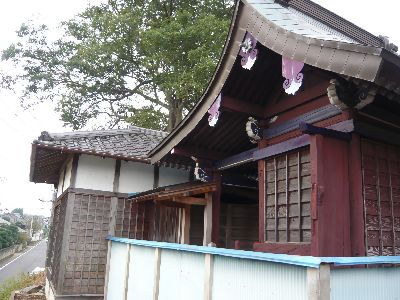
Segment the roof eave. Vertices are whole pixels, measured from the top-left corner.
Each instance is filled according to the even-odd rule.
[[[358,44],[351,44],[342,42],[321,40],[309,38],[286,30],[269,21],[251,6],[238,0],[226,43],[220,60],[213,77],[203,95],[193,108],[184,119],[166,138],[148,154],[152,164],[157,163],[167,154],[186,136],[190,133],[206,113],[221,91],[225,81],[231,70],[246,32],[250,32],[262,45],[283,56],[300,61],[312,66],[344,75],[374,82],[382,63],[382,49],[374,46],[366,46]],[[329,59],[320,59],[322,52]],[[338,63],[334,60],[335,56],[342,58]],[[275,33],[276,39],[271,38]]]

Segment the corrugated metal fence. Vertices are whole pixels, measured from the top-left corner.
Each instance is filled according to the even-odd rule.
[[[189,299],[230,299],[281,299],[400,299],[400,267],[364,268],[331,268],[331,266],[340,266],[400,263],[400,257],[336,258],[323,258],[294,256],[215,248],[124,239],[110,237],[105,295],[107,300],[136,299],[168,300]]]

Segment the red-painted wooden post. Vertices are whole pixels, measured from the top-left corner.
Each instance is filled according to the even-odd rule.
[[[259,175],[258,173],[259,183],[259,242],[264,243],[265,241],[265,160],[259,160],[258,163],[258,167]]]
[[[352,139],[349,145],[349,171],[350,193],[350,211],[351,221],[350,225],[351,241],[351,256],[362,256],[366,255],[365,242],[364,219],[363,196],[362,168],[361,147],[360,136],[357,134],[353,134]]]
[[[217,190],[213,193],[212,198],[212,208],[213,206],[212,215],[212,241],[217,245],[219,245],[220,219],[221,209],[221,191],[222,187],[221,180],[221,173],[219,172],[213,172],[213,181],[216,185]]]
[[[351,256],[350,224],[349,182],[348,157],[348,142],[318,135],[313,135],[311,138],[310,150],[311,160],[311,174],[312,192],[311,196],[312,234],[311,255],[316,256]]]

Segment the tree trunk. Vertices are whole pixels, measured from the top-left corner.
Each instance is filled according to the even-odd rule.
[[[183,101],[174,97],[170,97],[173,98],[169,101],[169,107],[168,124],[167,131],[170,132],[182,121],[183,105]]]

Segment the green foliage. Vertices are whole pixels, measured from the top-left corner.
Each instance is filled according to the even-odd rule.
[[[23,208],[16,208],[12,210],[12,213],[17,213],[21,215],[22,217],[24,213],[23,210]]]
[[[17,34],[20,40],[3,51],[1,59],[12,61],[24,70],[15,79],[3,74],[3,85],[7,86],[17,81],[25,83],[25,89],[22,99],[25,105],[33,104],[27,100],[35,96],[39,101],[56,100],[63,121],[76,129],[81,128],[91,121],[103,116],[107,119],[109,128],[116,126],[121,122],[128,122],[140,126],[158,129],[164,129],[167,124],[170,131],[182,118],[182,113],[191,107],[200,95],[210,79],[220,55],[228,29],[233,5],[232,1],[216,0],[193,1],[183,0],[153,0],[149,1],[125,0],[110,0],[105,4],[90,7],[73,19],[61,24],[62,36],[53,42],[48,37],[48,29],[45,25],[23,24]]]
[[[8,225],[4,224],[0,224],[0,249],[6,248],[18,243],[19,240],[18,227],[12,224]]]

